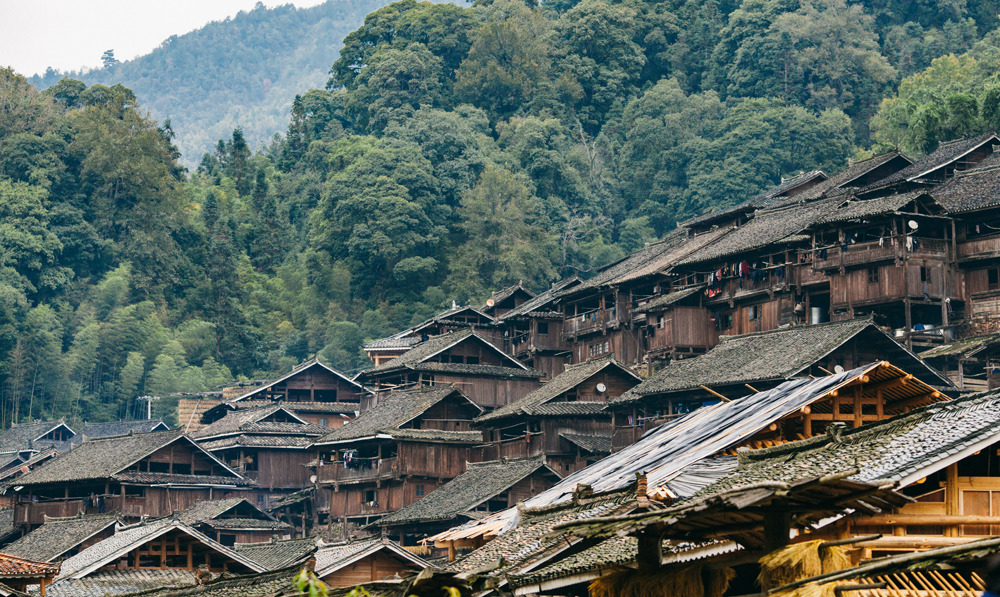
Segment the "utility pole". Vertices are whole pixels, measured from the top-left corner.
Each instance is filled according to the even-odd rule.
[[[160,400],[160,397],[152,396],[141,396],[136,399],[141,402],[144,401],[147,403],[147,419],[151,419],[151,410],[152,402],[156,400]]]

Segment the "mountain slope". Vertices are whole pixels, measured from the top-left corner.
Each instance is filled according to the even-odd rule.
[[[259,3],[252,11],[239,13],[235,18],[210,23],[201,29],[179,36],[171,36],[151,53],[115,66],[82,73],[58,73],[51,71],[32,80],[41,88],[53,85],[64,75],[83,80],[87,85],[120,83],[132,89],[142,104],[159,122],[169,118],[177,136],[175,142],[182,153],[182,161],[189,166],[197,163],[204,152],[212,151],[217,140],[228,136],[236,126],[241,126],[251,147],[267,142],[276,133],[285,130],[294,96],[304,90],[325,85],[330,66],[336,59],[344,37],[362,23],[366,15],[389,3],[385,0],[331,0],[315,7],[298,9],[291,5],[268,8]]]

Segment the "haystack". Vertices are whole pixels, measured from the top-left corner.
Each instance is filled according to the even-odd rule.
[[[622,568],[595,580],[589,586],[590,597],[722,597],[735,573],[731,568],[716,569],[706,568],[703,564],[684,567],[645,569]]]
[[[843,570],[851,566],[848,548],[843,546],[833,546],[822,548],[824,541],[819,540],[789,545],[764,556],[759,560],[761,567],[758,582],[764,592],[792,582],[824,573]],[[795,597],[808,597],[803,594]]]

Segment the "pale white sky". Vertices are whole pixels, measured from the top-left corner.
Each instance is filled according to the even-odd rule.
[[[171,35],[180,35],[199,28],[209,22],[235,16],[239,11],[252,9],[258,0],[0,0],[0,66],[12,66],[18,72],[26,76],[43,73],[47,66],[62,70],[101,66],[101,56],[106,49],[114,49],[116,59],[124,61],[149,52]],[[324,0],[265,0],[263,4],[269,7],[291,3],[300,8],[321,4]]]

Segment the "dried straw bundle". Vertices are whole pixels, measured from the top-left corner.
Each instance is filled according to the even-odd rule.
[[[703,564],[678,568],[663,568],[652,570],[624,568],[603,576],[593,581],[589,586],[590,597],[722,597],[735,573],[731,568],[717,569],[705,568]]]
[[[764,556],[759,561],[761,568],[758,582],[763,590],[769,590],[799,580],[824,573],[842,570],[850,567],[851,563],[847,548],[840,546],[834,546],[821,550],[823,540],[817,540],[789,545]],[[807,597],[802,595],[797,597]]]
[[[820,585],[816,583],[808,583],[793,589],[772,594],[768,597],[836,597],[835,588],[842,583],[838,582],[832,582],[826,584]]]

